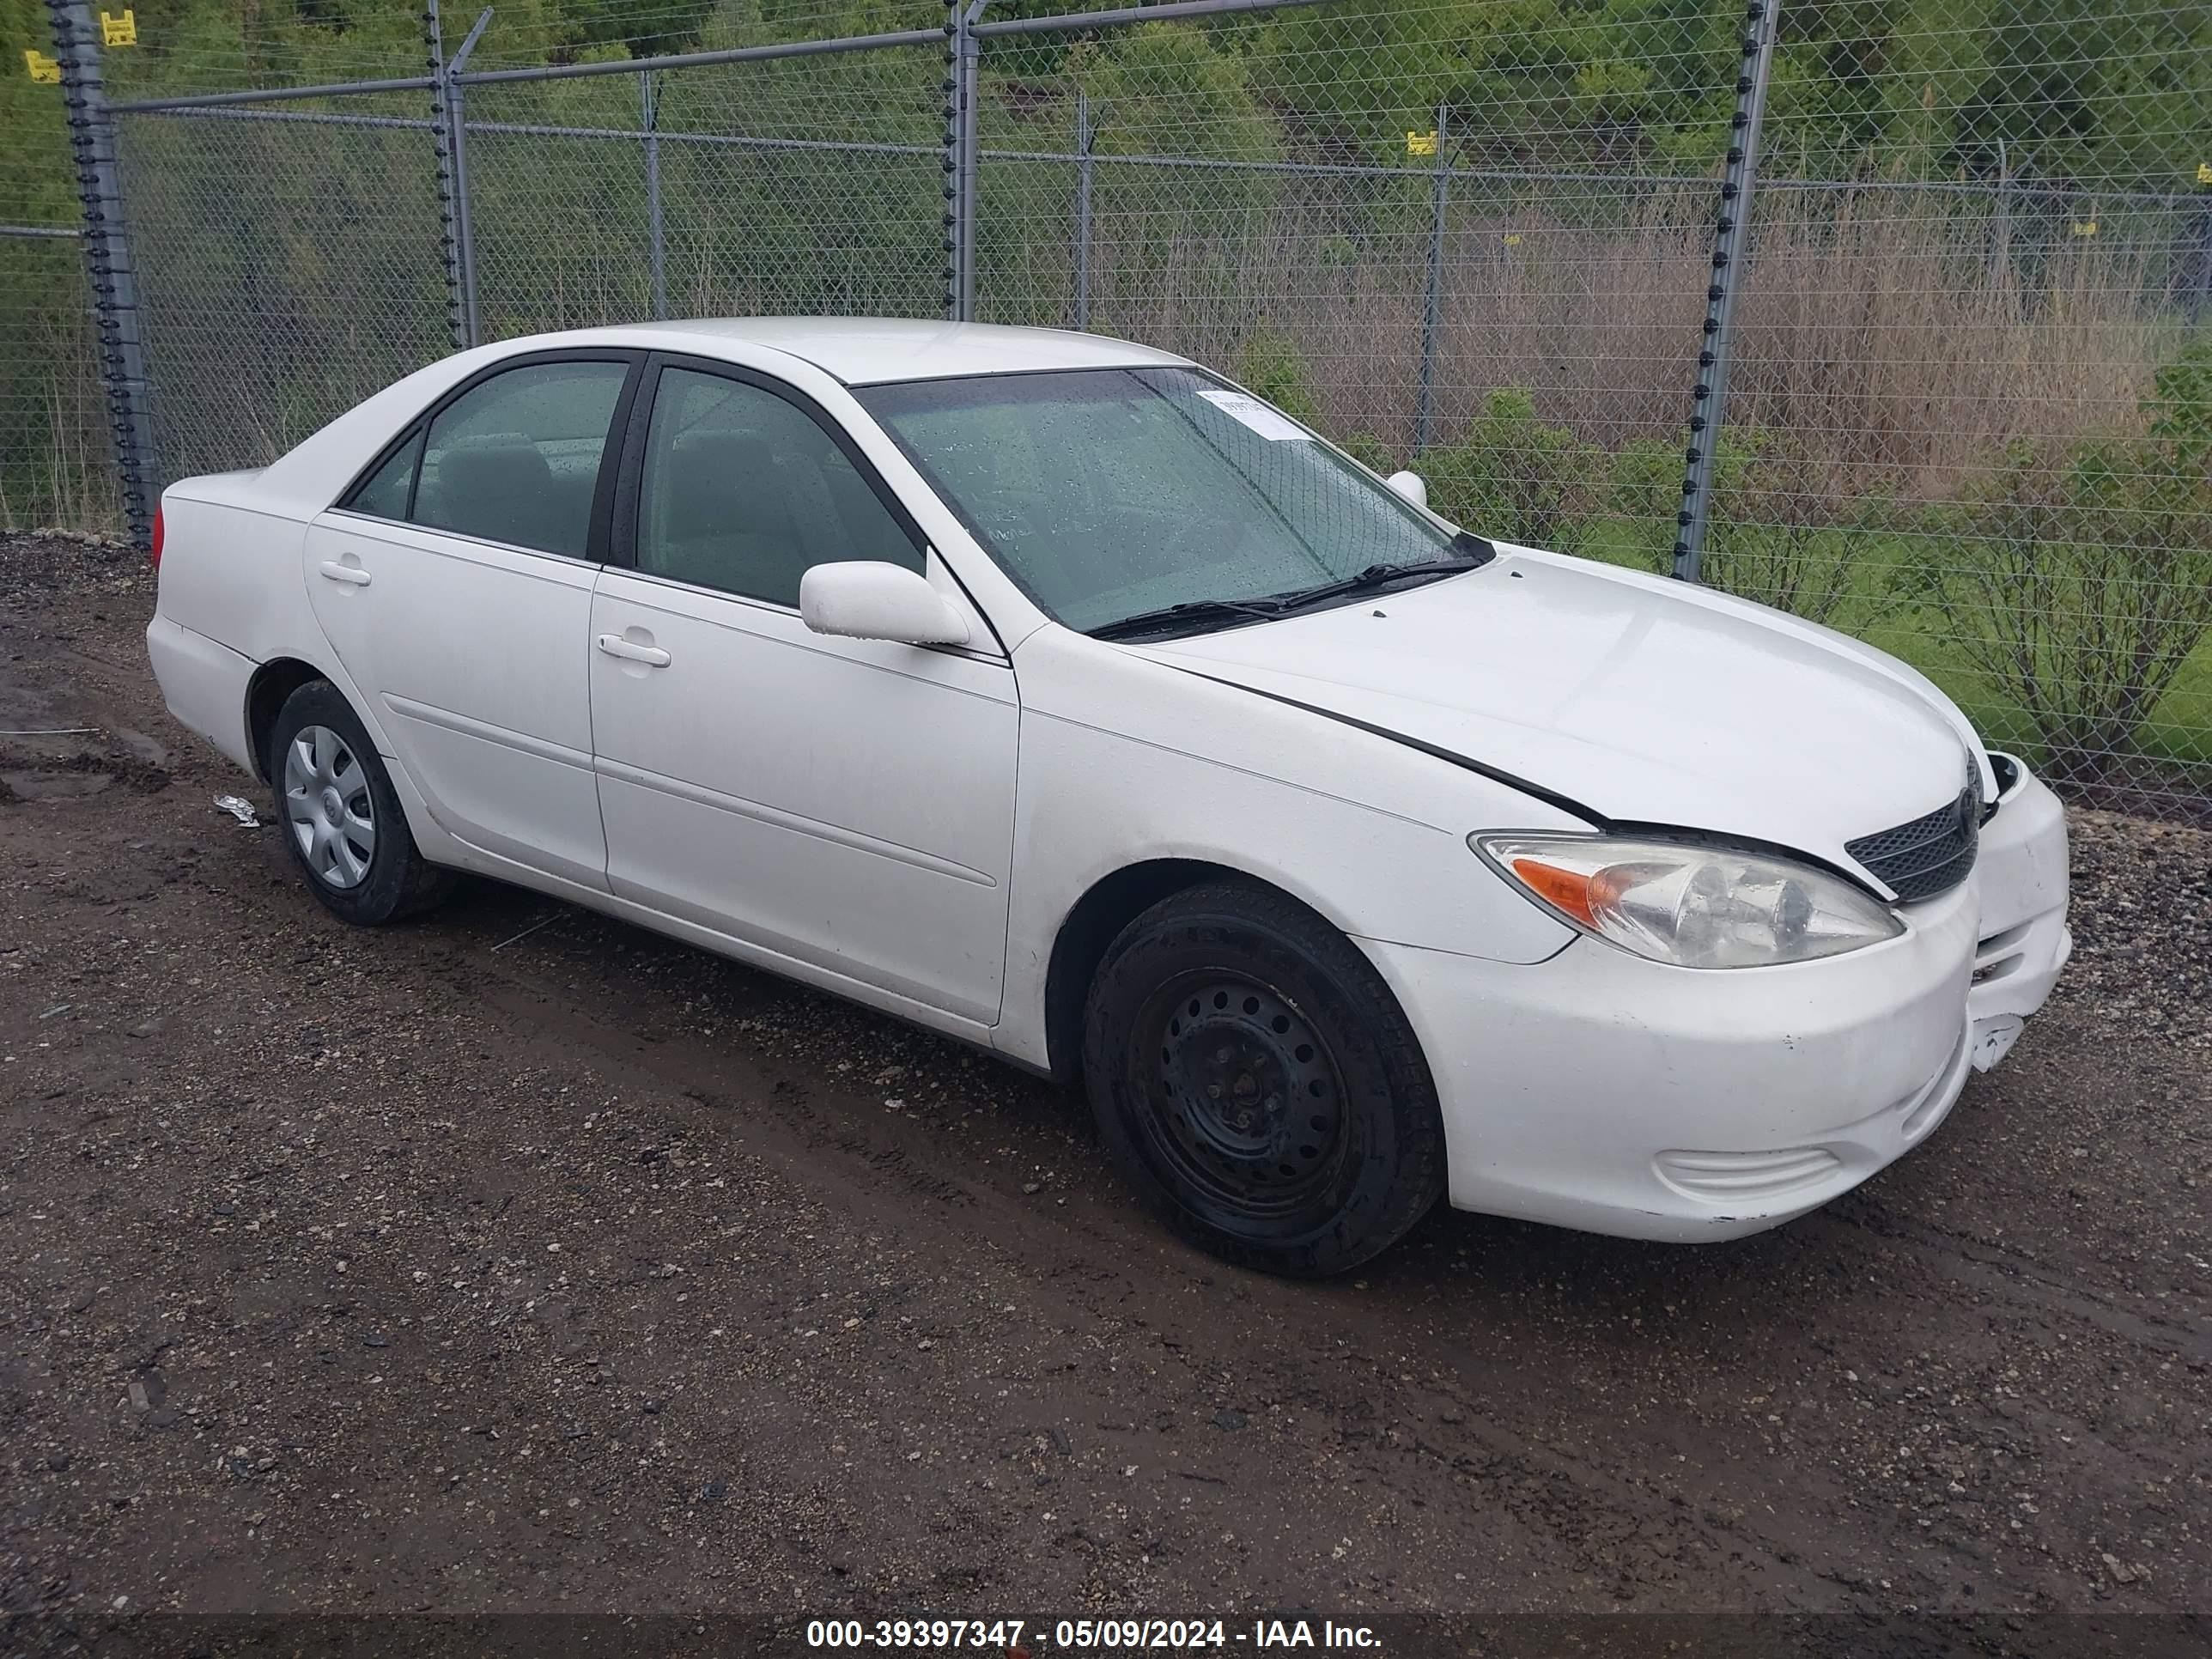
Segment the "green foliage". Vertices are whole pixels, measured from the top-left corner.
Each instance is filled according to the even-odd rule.
[[[1753,428],[1728,434],[1717,453],[1715,485],[1701,566],[1702,580],[1725,591],[1820,623],[1830,623],[1860,588],[1857,550],[1879,520],[1883,502],[1853,503],[1833,447],[1815,449],[1803,436]]]
[[[1997,173],[2000,155],[2011,173],[2088,182],[2138,180],[2163,186],[2192,175],[2212,137],[2212,6],[2173,6],[2164,0],[2045,0],[2033,5],[2010,1],[1995,7],[1987,24],[1960,42],[1960,57],[1979,56],[1985,68],[1957,115],[1952,164],[1985,176]]]
[[[2168,446],[2182,470],[2200,471],[2212,459],[2212,334],[2204,334],[2187,344],[2174,360],[2161,367],[2154,375],[2153,396],[2143,404],[2143,412],[2150,417],[2148,428],[2151,439]]]
[[[1295,416],[1310,422],[1319,415],[1319,400],[1309,366],[1293,342],[1263,321],[1247,339],[1237,365],[1236,380],[1256,394]]]
[[[1837,459],[1791,434],[1740,426],[1724,430],[1716,451],[1712,495],[1701,562],[1701,580],[1723,591],[1826,623],[1865,591],[1858,550],[1887,511],[1881,501],[1855,502],[1847,496]],[[1645,567],[1662,573],[1671,568],[1685,467],[1681,450],[1672,443],[1640,440],[1626,446],[1613,458],[1608,478],[1608,503],[1629,532],[1626,541]],[[1872,617],[1863,605],[1852,620],[1863,626]]]
[[[2202,342],[2160,371],[2145,435],[2084,441],[2056,456],[2033,443],[2019,442],[1963,511],[1965,535],[1949,544],[1944,560],[1911,570],[1906,580],[1987,680],[2024,711],[2045,744],[2095,763],[2130,753],[2147,720],[2212,631],[2212,356]]]
[[[1217,48],[1206,31],[1170,23],[1141,24],[1070,53],[1067,65],[1072,76],[1088,95],[1099,118],[1098,149],[1102,153],[1193,155],[1264,160],[1279,156],[1280,148],[1273,120],[1249,83],[1241,60]]]
[[[1400,469],[1400,464],[1393,459],[1389,447],[1374,434],[1363,431],[1355,431],[1341,441],[1340,447],[1356,460],[1370,470],[1386,477]]]
[[[1567,552],[1577,551],[1600,497],[1593,481],[1601,477],[1600,452],[1564,427],[1547,424],[1538,417],[1530,392],[1508,386],[1491,392],[1481,414],[1458,443],[1429,450],[1419,462],[1436,511],[1484,536]]]

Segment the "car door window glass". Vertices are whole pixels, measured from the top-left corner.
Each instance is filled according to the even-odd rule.
[[[560,362],[525,366],[498,374],[477,385],[440,412],[429,426],[412,518],[418,524],[539,550],[581,558],[586,552],[593,498],[607,434],[629,369],[623,362]]]
[[[421,447],[421,433],[418,428],[343,504],[351,510],[375,517],[398,520],[406,520]]]
[[[921,570],[922,555],[842,448],[805,410],[767,390],[720,376],[672,368],[661,372],[648,426],[640,488],[636,564],[644,572],[795,608],[803,573],[817,562],[884,560]]]

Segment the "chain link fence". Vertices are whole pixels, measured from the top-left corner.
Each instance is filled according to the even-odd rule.
[[[76,232],[49,226],[0,225],[0,529],[54,526],[109,532],[119,527],[112,462],[84,282],[84,261]]]
[[[945,13],[866,11],[873,33],[779,46],[750,13],[713,7],[626,50],[674,56],[562,61],[489,30],[383,56],[359,86],[183,106],[139,75],[112,118],[137,267],[161,474],[262,462],[374,388],[466,340],[642,317],[768,313],[939,314],[1094,330],[1153,342],[1222,368],[1384,469],[1415,465],[1440,509],[1489,534],[1657,571],[1674,569],[1870,639],[1932,674],[2003,744],[2091,801],[2203,818],[2212,798],[2212,12],[2145,0],[1707,0],[1672,7],[1211,0],[1056,18],[1005,1]]]

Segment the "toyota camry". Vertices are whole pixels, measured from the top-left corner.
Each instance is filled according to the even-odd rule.
[[[2065,830],[2052,793],[1911,668],[1839,634],[1707,588],[1499,542],[1431,512],[1414,474],[1379,478],[1293,417],[1183,357],[1087,334],[908,321],[790,319],[680,322],[538,336],[464,351],[375,394],[266,467],[172,483],[158,518],[152,664],[173,714],[264,782],[304,884],[347,922],[380,925],[425,908],[464,871],[553,894],[912,1020],[1083,1090],[1109,1155],[1139,1196],[1190,1241],[1247,1266],[1302,1275],[1341,1271],[1384,1249],[1435,1203],[1649,1239],[1717,1241],[1776,1224],[1842,1194],[1936,1132],[1972,1069],[2002,1058],[2067,958]]]

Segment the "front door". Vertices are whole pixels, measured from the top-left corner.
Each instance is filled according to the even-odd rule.
[[[591,606],[590,710],[612,890],[786,957],[985,1024],[998,1018],[1010,872],[1018,714],[1012,667],[996,653],[827,637],[808,630],[797,611],[799,576],[817,562],[878,559],[909,565],[957,593],[879,478],[821,412],[794,392],[754,373],[665,362],[649,368],[633,421],[637,489],[616,538],[629,563],[602,574]]]

